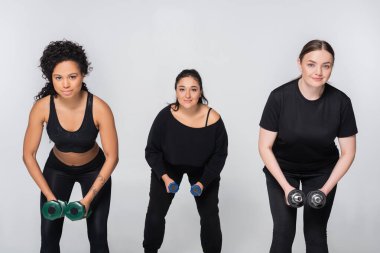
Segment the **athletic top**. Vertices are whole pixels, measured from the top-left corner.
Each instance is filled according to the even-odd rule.
[[[154,121],[149,134],[145,151],[145,157],[149,165],[160,180],[162,175],[166,174],[168,169],[182,168],[191,169],[203,168],[203,174],[200,181],[205,187],[215,179],[219,177],[224,166],[227,155],[228,139],[227,133],[223,122],[221,118],[215,123],[211,125],[207,125],[208,115],[207,117],[205,127],[199,128],[193,128],[185,125],[173,117],[170,109],[170,105],[160,111]]]
[[[271,92],[263,112],[260,125],[264,129],[278,133],[272,148],[274,154],[282,170],[290,172],[303,172],[313,170],[327,169],[332,170],[339,157],[339,153],[334,141],[336,137],[342,138],[352,136],[358,132],[351,102],[349,97],[341,91],[326,83],[323,93],[317,100],[307,100],[302,94],[298,86],[298,78],[277,88]]]
[[[80,127],[77,131],[67,131],[60,125],[55,108],[54,97],[52,94],[50,97],[50,110],[49,117],[47,125],[47,132],[50,139],[54,142],[57,149],[63,152],[68,152],[83,153],[91,149],[94,145],[97,137],[98,131],[94,123],[92,111],[93,103],[93,96],[89,91],[88,93],[85,112],[84,117],[82,123]]]

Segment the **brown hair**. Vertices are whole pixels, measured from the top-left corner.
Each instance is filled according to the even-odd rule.
[[[329,52],[332,56],[333,60],[333,64],[335,59],[334,52],[334,51],[330,44],[328,42],[321,40],[312,40],[305,44],[304,46],[300,53],[299,58],[300,61],[302,62],[303,57],[308,53],[314,51],[321,50],[325,50]]]

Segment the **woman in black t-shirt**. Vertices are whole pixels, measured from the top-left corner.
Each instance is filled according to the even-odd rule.
[[[183,70],[177,77],[175,82],[176,102],[162,109],[154,121],[149,134],[145,154],[147,162],[152,169],[150,191],[150,199],[146,216],[143,247],[146,253],[157,253],[163,241],[165,226],[165,217],[184,174],[187,174],[191,186],[191,192],[194,196],[201,219],[201,242],[204,253],[221,253],[222,237],[219,218],[218,197],[220,174],[225,162],[227,155],[228,138],[224,124],[219,114],[207,106],[207,100],[204,96],[201,77],[196,70]]]
[[[355,156],[357,127],[350,99],[344,93],[328,84],[334,62],[334,51],[326,41],[314,40],[306,43],[299,56],[298,63],[301,73],[300,77],[273,90],[269,97],[260,122],[259,151],[265,165],[264,170],[266,178],[270,204],[274,226],[271,253],[281,252],[286,253],[291,251],[296,229],[296,215],[297,209],[289,206],[288,196],[292,190],[300,188],[300,182],[305,195],[312,191],[320,190],[322,197],[326,197],[326,202],[323,208],[317,209],[312,207],[312,198],[308,196],[304,206],[304,233],[307,253],[319,253],[328,252],[326,229],[334,198],[337,184],[351,166]],[[334,141],[337,136],[341,152],[340,156]]]

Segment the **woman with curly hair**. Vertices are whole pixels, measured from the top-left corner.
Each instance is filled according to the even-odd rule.
[[[111,191],[111,175],[118,162],[118,140],[112,111],[104,101],[89,92],[83,80],[91,69],[85,51],[81,45],[65,40],[52,42],[46,47],[40,60],[40,66],[44,77],[48,82],[35,98],[36,101],[31,110],[23,148],[23,160],[31,176],[41,190],[41,252],[60,252],[59,244],[65,215],[72,220],[86,218],[91,252],[109,252],[107,238],[107,222],[109,211]],[[45,123],[48,135],[55,144],[50,153],[42,173],[37,161],[36,156],[44,125]],[[81,200],[67,204],[75,182],[80,183],[83,196]],[[99,131],[103,150],[95,143]]]

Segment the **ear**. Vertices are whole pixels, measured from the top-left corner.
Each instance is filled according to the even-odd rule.
[[[302,74],[302,70],[301,61],[298,57],[297,61],[297,65],[301,74]]]

